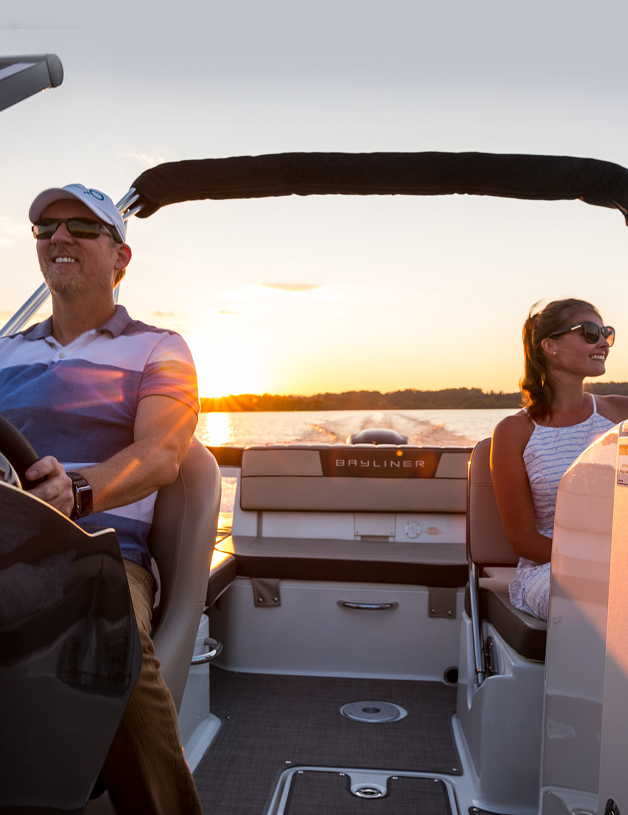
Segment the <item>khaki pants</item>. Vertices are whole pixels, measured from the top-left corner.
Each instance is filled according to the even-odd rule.
[[[140,674],[101,773],[116,811],[120,815],[202,815],[202,810],[192,776],[183,755],[178,728],[177,713],[170,693],[160,674],[160,664],[155,655],[150,633],[153,599],[153,578],[145,569],[126,559],[124,562],[143,652],[143,660]]]

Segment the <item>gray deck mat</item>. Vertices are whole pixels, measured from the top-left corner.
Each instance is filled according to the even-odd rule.
[[[354,796],[348,787],[347,780],[335,773],[306,772],[293,777],[290,793],[284,815],[452,815],[445,783],[440,780],[425,778],[391,778],[388,787],[388,795],[382,798],[369,800]]]
[[[292,766],[314,766],[386,769],[401,771],[459,774],[461,766],[454,742],[451,720],[456,705],[456,689],[442,683],[344,678],[281,676],[233,673],[211,667],[211,711],[223,719],[223,725],[210,749],[196,769],[195,780],[204,807],[214,815],[262,815],[280,772]],[[392,702],[406,708],[409,716],[392,724],[378,724],[355,722],[340,716],[341,705],[359,700],[375,700]]]

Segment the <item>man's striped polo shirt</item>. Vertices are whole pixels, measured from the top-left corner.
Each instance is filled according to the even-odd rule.
[[[198,413],[198,398],[195,368],[189,349],[179,334],[132,320],[123,306],[117,306],[115,314],[99,329],[87,331],[67,346],[62,346],[53,338],[51,318],[10,337],[0,338],[0,412],[21,431],[41,457],[52,454],[70,471],[105,461],[134,442],[134,419],[141,398],[153,395],[167,396],[182,402]],[[118,534],[123,556],[150,569],[150,556],[147,545],[156,492],[140,501],[81,519],[78,523],[87,531],[112,526]]]

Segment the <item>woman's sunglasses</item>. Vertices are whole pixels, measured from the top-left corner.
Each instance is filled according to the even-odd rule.
[[[596,344],[599,340],[601,334],[607,342],[610,347],[614,344],[615,336],[615,329],[610,326],[600,326],[594,322],[590,321],[585,321],[551,333],[547,338],[558,336],[578,329],[582,329],[585,341],[590,344]]]
[[[32,226],[32,232],[36,240],[51,239],[61,224],[65,224],[68,231],[72,237],[83,239],[97,239],[100,235],[103,232],[113,238],[117,243],[121,242],[119,236],[105,225],[94,219],[76,218],[60,219],[45,218],[41,220]]]

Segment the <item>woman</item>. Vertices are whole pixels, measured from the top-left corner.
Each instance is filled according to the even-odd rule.
[[[615,395],[595,396],[584,391],[583,382],[586,377],[596,377],[605,373],[605,361],[615,337],[614,328],[604,325],[596,308],[584,300],[566,299],[551,302],[539,312],[531,313],[523,328],[524,374],[520,384],[527,403],[522,411],[501,421],[494,430],[491,451],[491,471],[497,502],[504,527],[514,551],[520,557],[516,577],[510,585],[510,600],[515,607],[545,620],[548,614],[550,563],[556,497],[561,477],[580,454],[601,435],[628,416],[628,397]]]

